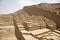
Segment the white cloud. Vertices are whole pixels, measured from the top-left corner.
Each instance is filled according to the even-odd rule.
[[[24,6],[28,6],[41,3],[55,3],[60,2],[59,0],[18,0],[18,3],[20,7],[20,9],[24,7]]]
[[[33,2],[30,0],[18,0],[18,3],[21,7],[22,9],[24,6],[28,6],[36,4],[38,3]]]
[[[5,5],[7,3],[3,2],[0,2],[0,5]]]

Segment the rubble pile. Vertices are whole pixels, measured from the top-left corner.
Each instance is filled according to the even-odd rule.
[[[25,26],[30,30],[34,30],[39,29],[52,27],[52,28],[56,29],[56,25],[57,26],[55,22],[54,21],[47,18],[43,16],[35,16],[33,15],[28,18],[26,19],[28,20],[25,20],[22,19],[23,17],[19,20],[24,20],[22,22],[24,22],[28,25]],[[22,23],[22,25],[23,25],[23,24]]]

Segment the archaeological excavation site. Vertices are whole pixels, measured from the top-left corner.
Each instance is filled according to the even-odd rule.
[[[60,3],[48,4],[50,3],[40,3],[40,4],[29,6],[24,6],[24,8],[13,13],[9,14],[4,14],[0,15],[0,40],[60,40]]]

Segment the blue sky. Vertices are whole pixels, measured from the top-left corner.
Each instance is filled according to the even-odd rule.
[[[12,13],[18,10],[23,8],[24,6],[28,6],[41,3],[60,3],[60,0],[0,0],[0,14],[5,14]]]

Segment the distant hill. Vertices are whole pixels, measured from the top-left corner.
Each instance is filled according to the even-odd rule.
[[[35,16],[43,16],[46,17],[47,19],[50,19],[53,20],[57,24],[58,28],[60,26],[60,3],[50,4],[49,3],[41,3],[37,5],[32,5],[32,6],[26,6],[22,9],[15,12],[15,13],[11,13],[11,14],[4,14],[4,15],[0,15],[0,26],[5,26],[5,25],[13,25],[13,22],[12,20],[13,18],[12,15],[16,15],[16,19],[18,24],[20,24],[20,22],[22,22],[22,20],[23,20],[25,21],[28,20],[30,18],[31,19],[30,17],[33,15],[35,15]],[[18,19],[18,16],[20,19]],[[23,19],[21,20],[21,19]],[[32,19],[33,19],[33,18]]]

